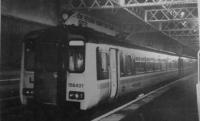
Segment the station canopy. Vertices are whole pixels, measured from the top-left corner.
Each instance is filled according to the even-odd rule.
[[[69,8],[85,13],[96,18],[105,21],[102,23],[108,23],[107,26],[112,26],[115,30],[125,34],[129,37],[133,34],[138,33],[158,32],[168,36],[173,40],[177,41],[183,45],[188,47],[196,53],[199,49],[199,39],[198,16],[198,5],[197,0],[68,0],[63,0],[62,7],[63,9]]]

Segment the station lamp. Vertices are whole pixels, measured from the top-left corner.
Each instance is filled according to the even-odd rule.
[[[63,23],[64,23],[75,13],[71,10],[67,11],[65,11],[61,12],[61,18]]]

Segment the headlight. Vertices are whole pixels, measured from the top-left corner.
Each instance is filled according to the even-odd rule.
[[[70,91],[69,94],[69,99],[73,99],[82,100],[84,99],[84,92]]]
[[[23,88],[23,95],[28,96],[33,96],[34,92],[35,91],[31,88]]]

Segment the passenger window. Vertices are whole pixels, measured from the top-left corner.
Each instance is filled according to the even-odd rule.
[[[136,58],[135,62],[136,60],[135,64],[136,70],[136,74],[144,73],[145,71],[145,58],[136,57]]]
[[[165,60],[163,58],[161,61],[161,71],[165,71],[166,69]]]
[[[125,59],[126,61],[126,75],[132,75],[131,68],[131,56],[129,55],[127,55]]]
[[[170,60],[168,63],[168,69],[171,70],[172,69],[172,65]]]
[[[124,57],[122,53],[120,55],[120,75],[121,77],[125,76],[125,66]]]
[[[69,70],[72,72],[83,72],[85,67],[84,60],[84,48],[80,47],[70,47],[69,50]]]
[[[25,45],[25,69],[28,70],[34,70],[35,64],[35,42],[31,40],[30,40],[26,42]]]
[[[161,70],[161,66],[160,59],[156,59],[154,66],[154,71],[160,71]]]
[[[131,61],[131,71],[132,75],[136,74],[135,69],[135,60],[132,56]]]
[[[96,52],[97,58],[96,57],[97,64],[97,80],[102,80],[110,78],[109,77],[109,58],[108,53],[100,51],[98,47]]]
[[[133,75],[135,74],[135,63],[134,59],[132,59],[131,55],[123,55],[121,52],[120,57],[120,76],[123,77]]]
[[[178,68],[178,64],[176,60],[173,60],[172,64],[173,62],[173,69],[174,69]]]
[[[153,59],[149,58],[147,58],[146,61],[146,72],[153,72],[154,66]]]

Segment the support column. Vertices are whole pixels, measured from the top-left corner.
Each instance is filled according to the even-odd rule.
[[[2,33],[1,28],[1,23],[0,26],[0,71],[1,73],[2,63],[2,47],[1,45],[2,41],[1,43],[2,39],[1,34]],[[0,17],[0,24],[1,22],[1,15]],[[1,0],[0,1],[0,6],[1,4]]]
[[[199,121],[200,121],[200,49],[198,52],[198,82],[196,86],[197,92],[197,101],[198,111]],[[200,48],[200,1],[198,0],[198,22],[199,36],[199,50]]]
[[[197,101],[198,111],[199,121],[200,121],[200,49],[198,52],[198,82],[196,86],[197,94]]]

